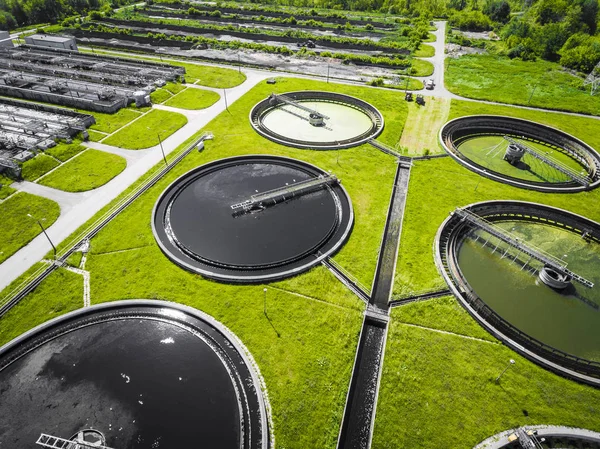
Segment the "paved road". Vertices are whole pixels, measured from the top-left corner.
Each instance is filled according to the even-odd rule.
[[[124,171],[108,183],[92,191],[73,194],[68,194],[31,183],[13,183],[13,187],[55,200],[61,208],[61,216],[47,231],[53,242],[58,245],[106,205],[118,196],[155,165],[163,159],[158,145],[144,150],[133,151],[116,148],[94,142],[87,142],[87,146],[121,155],[127,155],[128,165]],[[46,238],[41,233],[31,242],[0,265],[0,291],[44,257],[51,247]],[[176,111],[188,116],[188,123],[174,134],[163,141],[164,152],[169,154],[226,109],[222,99],[209,108],[198,111]],[[268,72],[246,70],[247,80],[239,86],[227,90],[227,102],[231,105],[259,82],[271,76]],[[168,107],[154,106],[163,109]]]
[[[446,53],[445,53],[446,21],[438,21],[434,23],[438,30],[432,33],[436,36],[436,41],[428,44],[434,47],[435,51],[435,56],[428,58],[420,58],[432,63],[434,67],[434,71],[433,75],[425,77],[415,77],[424,82],[430,79],[434,79],[435,85],[433,90],[425,90],[418,92],[424,95],[441,97],[446,98],[454,98],[459,99],[460,97],[452,93],[445,88],[444,75]]]

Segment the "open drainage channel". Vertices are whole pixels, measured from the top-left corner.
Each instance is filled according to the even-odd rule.
[[[408,187],[411,162],[399,161],[394,183],[394,187],[387,218],[371,297],[365,315],[359,341],[338,442],[338,449],[366,449],[370,447],[386,339],[389,307],[388,302],[392,288]]]

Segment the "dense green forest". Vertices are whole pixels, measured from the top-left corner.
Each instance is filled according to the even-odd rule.
[[[98,9],[107,11],[113,8],[127,4],[127,0],[0,0],[0,30],[12,30],[16,28],[34,24],[47,23],[55,23],[70,16],[81,14],[85,14],[89,11]]]

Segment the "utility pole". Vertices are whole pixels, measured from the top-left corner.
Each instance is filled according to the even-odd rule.
[[[54,256],[54,260],[56,260],[57,255],[57,251],[55,246],[51,240],[45,229],[42,224],[41,221],[36,218],[34,218],[31,214],[27,214],[27,216],[35,220],[36,220],[42,231],[46,237],[53,249]]]
[[[159,142],[160,147],[163,157],[165,164],[168,165],[168,164],[164,150],[160,136],[160,135],[158,132],[157,135]]]
[[[528,100],[527,104],[529,105],[535,91],[538,85],[539,84],[536,84],[533,89]]]
[[[227,111],[229,112],[228,107],[227,99],[226,94],[226,89],[223,89],[224,96],[225,106]]]
[[[267,316],[266,303],[267,292],[267,288],[264,288],[263,290],[264,294],[263,309],[264,315]]]

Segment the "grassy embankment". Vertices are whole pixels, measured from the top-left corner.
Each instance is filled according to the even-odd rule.
[[[34,181],[60,165],[61,162],[52,157],[42,153],[35,155],[35,158],[30,159],[22,164],[22,170],[21,175],[24,180],[29,181]]]
[[[434,71],[434,65],[428,61],[420,59],[414,58],[410,60],[412,65],[410,71],[410,75],[423,77],[432,75]]]
[[[161,110],[153,109],[142,117],[103,140],[104,144],[110,145],[122,148],[135,150],[148,148],[159,144],[159,134],[162,141],[187,124],[187,118],[180,114]]]
[[[266,382],[272,407],[278,446],[288,448],[335,447],[362,318],[363,304],[321,266],[299,276],[267,286],[267,318],[263,313],[263,286],[239,286],[216,283],[178,268],[163,255],[154,240],[150,226],[151,210],[158,196],[176,177],[201,164],[224,157],[253,153],[276,154],[301,159],[333,172],[342,179],[354,203],[355,224],[351,237],[336,259],[369,286],[372,280],[395,170],[394,159],[368,146],[340,151],[310,151],[284,147],[261,138],[251,127],[247,119],[249,109],[274,90],[280,92],[311,89],[332,90],[360,97],[372,103],[386,116],[386,128],[381,139],[391,145],[397,144],[406,116],[406,107],[399,93],[301,80],[282,79],[274,86],[261,83],[206,127],[215,133],[215,141],[207,142],[205,152],[192,152],[169,174],[121,214],[93,239],[86,269],[91,271],[91,295],[93,303],[130,298],[155,298],[181,302],[205,311],[231,328],[250,350],[257,361]],[[2,320],[11,320],[15,334],[37,324],[23,319],[30,307],[36,307],[27,298],[18,304],[19,314]],[[48,295],[44,308],[50,309],[58,295]]]
[[[23,333],[23,328],[29,329],[58,316],[79,308],[83,307],[83,279],[81,275],[60,268],[52,273],[43,283],[27,296],[27,307],[15,306],[2,319],[0,329],[0,347],[4,344]],[[48,298],[53,298],[49,303]]]
[[[57,189],[72,192],[80,192],[90,190],[104,185],[124,170],[127,164],[125,159],[120,156],[92,149],[88,149],[76,157],[61,166],[48,175],[40,179],[38,182],[43,185]]]
[[[36,237],[42,231],[35,219],[42,220],[43,227],[48,228],[54,223],[60,214],[60,209],[57,203],[50,200],[23,192],[19,192],[11,196],[0,204],[0,248],[0,264]],[[31,215],[36,219],[29,218],[27,214]]]
[[[0,175],[0,200],[4,200],[5,199],[14,193],[16,190],[9,185],[13,183],[13,180],[4,176]]]
[[[595,115],[600,115],[600,96],[590,96],[590,89],[580,89],[583,80],[563,70],[559,64],[539,60],[534,62],[530,62],[489,55],[470,55],[457,58],[447,58],[445,80],[448,89],[454,93],[469,98],[566,111]]]
[[[426,58],[433,57],[435,54],[435,50],[433,46],[425,44],[421,44],[414,54],[415,57],[422,57]]]
[[[188,88],[169,99],[164,103],[164,105],[182,109],[193,110],[197,110],[204,109],[213,105],[221,98],[219,94],[212,91],[193,88]]]

